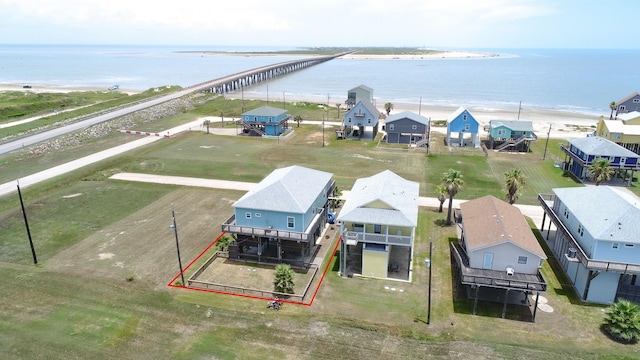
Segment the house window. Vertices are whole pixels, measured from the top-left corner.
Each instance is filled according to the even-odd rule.
[[[633,248],[634,246],[634,244],[630,244],[629,243],[625,244],[625,247],[629,248]]]
[[[527,264],[527,260],[529,259],[525,256],[519,256],[518,259],[518,264]]]
[[[569,219],[569,212],[567,208],[565,208],[564,211],[564,215],[566,219]]]
[[[268,122],[272,122],[272,118],[270,116],[268,119]]]
[[[625,157],[621,157],[619,163],[620,165],[624,165],[626,163],[626,159]]]
[[[255,213],[255,217],[258,218],[262,217],[261,216],[261,213]]]
[[[368,119],[368,124],[371,124],[371,119]]]
[[[417,125],[412,125],[412,129],[415,130],[417,129]]]
[[[351,123],[352,121],[352,119],[350,118],[348,118],[348,122]]]
[[[619,243],[612,243],[612,249],[618,249],[619,247]]]
[[[295,218],[293,217],[287,217],[287,228],[295,228]]]
[[[619,111],[624,111],[626,110],[626,106],[625,105],[621,105],[619,108]]]
[[[257,121],[258,120],[256,115],[255,117],[254,115],[254,121]]]
[[[465,121],[467,120],[467,116],[465,113],[462,118],[464,122]]]
[[[633,103],[637,103],[635,104],[640,103],[640,99],[633,99]]]
[[[394,124],[389,124],[388,126],[388,130],[393,131],[394,129]]]
[[[584,229],[582,225],[580,225],[582,224],[578,225],[578,233],[581,235],[579,236],[583,236]]]
[[[250,212],[246,212],[245,215],[246,219],[251,219],[251,214]]]
[[[506,134],[506,130],[504,129],[500,129],[499,131],[498,129],[497,135],[500,136],[505,136]]]
[[[470,129],[470,124],[465,124],[465,129],[464,127],[465,131],[469,131]]]
[[[374,227],[374,233],[379,234],[381,233],[381,225],[379,224],[375,224]]]
[[[620,140],[621,138],[621,133],[613,133],[612,136],[614,140]]]

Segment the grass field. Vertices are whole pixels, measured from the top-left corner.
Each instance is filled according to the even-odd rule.
[[[387,169],[420,183],[422,196],[433,196],[442,173],[451,167],[461,170],[468,186],[456,197],[469,199],[489,193],[502,198],[502,172],[520,166],[529,180],[519,203],[535,203],[535,194],[563,186],[577,186],[553,165],[557,144],[542,162],[540,143],[528,154],[481,153],[476,155],[378,152],[373,141],[338,141],[332,136],[323,148],[320,127],[302,123],[300,128],[294,125],[295,135],[286,140],[218,136],[196,132],[163,141],[22,191],[40,265],[33,265],[17,196],[0,197],[0,274],[4,280],[0,310],[0,358],[6,359],[116,359],[315,359],[366,358],[389,359],[426,358],[522,359],[541,358],[570,359],[638,359],[640,345],[620,345],[609,340],[599,329],[603,314],[601,306],[579,304],[553,260],[544,264],[543,273],[550,286],[546,295],[554,313],[538,312],[536,324],[528,321],[525,309],[508,307],[507,319],[500,319],[502,305],[479,304],[477,317],[472,315],[472,303],[454,296],[448,243],[455,238],[454,228],[440,226],[447,214],[428,209],[420,209],[412,283],[338,277],[335,257],[312,307],[289,305],[277,312],[266,309],[265,301],[167,287],[167,283],[178,273],[174,235],[170,230],[172,204],[176,212],[183,262],[190,262],[220,234],[220,227],[243,192],[109,181],[109,174],[126,171],[258,182],[274,168],[296,164],[332,172],[340,188],[349,189],[356,179]],[[428,254],[428,241],[434,242],[431,324],[427,325],[428,270],[421,265]],[[6,172],[19,172],[5,159]]]

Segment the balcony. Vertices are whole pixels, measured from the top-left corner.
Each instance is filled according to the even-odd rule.
[[[247,236],[274,238],[285,240],[290,240],[307,242],[311,242],[315,241],[313,235],[322,224],[324,217],[324,208],[319,213],[315,215],[312,221],[304,233],[292,231],[266,228],[261,227],[241,226],[235,224],[235,214],[231,215],[222,225],[222,230],[223,232]]]
[[[633,264],[609,261],[598,260],[590,258],[584,251],[577,240],[573,236],[569,230],[565,226],[555,212],[553,208],[556,196],[552,194],[538,194],[538,201],[541,205],[546,215],[548,215],[560,234],[567,239],[570,248],[576,249],[576,256],[574,261],[578,260],[587,270],[602,271],[611,271],[626,274],[640,274],[640,264]],[[553,254],[557,257],[564,254]]]
[[[451,242],[451,253],[455,260],[459,268],[461,283],[467,285],[484,286],[498,288],[504,288],[512,290],[545,292],[547,288],[546,281],[539,271],[535,274],[514,273],[510,274],[504,271],[481,269],[473,268],[469,267],[469,260],[465,250],[456,242]]]
[[[343,236],[348,244],[356,244],[357,242],[372,243],[388,245],[412,246],[412,237],[408,236],[403,236],[393,235],[374,233],[369,233],[362,231],[344,231]]]

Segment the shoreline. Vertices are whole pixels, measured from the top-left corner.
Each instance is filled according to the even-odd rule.
[[[532,121],[535,133],[540,137],[545,136],[549,132],[549,138],[567,138],[583,137],[596,130],[600,116],[608,116],[609,115],[547,108],[520,108],[520,120],[527,121]],[[394,108],[391,113],[393,115],[404,111],[410,111],[432,119],[432,121],[446,120],[460,105],[464,105],[480,124],[481,130],[490,120],[518,120],[518,108],[481,105],[466,105],[461,103],[460,105],[415,104],[415,103],[395,102],[392,100]],[[45,93],[68,93],[74,91],[103,91],[106,92],[111,90],[94,86],[52,86],[53,85],[31,84],[31,88],[23,88],[22,84],[0,84],[0,91],[22,91],[22,92]],[[266,100],[266,94],[245,92],[242,94],[240,92],[231,92],[224,95],[227,99],[240,99],[242,95],[246,100]],[[289,103],[297,102],[326,103],[322,97],[288,95],[286,100]],[[139,90],[120,89],[117,91],[132,94],[143,92]],[[282,102],[277,100],[272,101],[274,107],[281,107]],[[384,107],[376,106],[379,111],[384,112]],[[333,106],[329,108],[338,110]],[[442,127],[434,127],[434,129]]]
[[[449,59],[469,59],[492,58],[502,57],[503,55],[496,53],[469,52],[461,51],[444,51],[434,50],[434,52],[428,53],[404,54],[361,54],[357,52],[341,56],[337,59],[354,60],[352,59],[363,60],[426,60]]]

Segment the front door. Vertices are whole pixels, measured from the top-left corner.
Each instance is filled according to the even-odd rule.
[[[492,269],[493,253],[484,253],[483,269]]]

